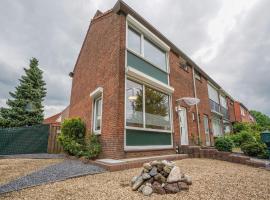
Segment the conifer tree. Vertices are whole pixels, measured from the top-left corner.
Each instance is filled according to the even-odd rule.
[[[30,126],[36,124],[42,123],[44,117],[43,112],[43,107],[42,103],[46,95],[46,90],[45,85],[46,85],[43,79],[43,74],[42,70],[38,66],[38,60],[35,58],[31,58],[29,68],[24,68],[25,75],[22,75],[19,81],[19,85],[15,88],[15,92],[11,92],[9,93],[12,98],[8,99],[6,103],[8,106],[8,108],[1,108],[0,113],[0,127],[9,127]]]

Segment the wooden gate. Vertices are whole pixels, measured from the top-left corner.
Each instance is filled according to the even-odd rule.
[[[59,125],[51,124],[50,127],[50,131],[48,141],[48,150],[47,148],[48,153],[59,153],[63,152],[63,148],[62,147],[57,140],[57,136],[60,134],[60,130],[61,126]]]

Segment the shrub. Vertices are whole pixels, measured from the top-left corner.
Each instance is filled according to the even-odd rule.
[[[98,156],[98,155],[101,151],[101,146],[98,140],[98,137],[96,135],[92,134],[88,139],[88,140],[85,145],[84,148],[83,156],[85,156],[87,158],[94,158]]]
[[[80,141],[84,139],[86,129],[85,126],[84,122],[79,118],[71,118],[73,119],[68,119],[64,121],[61,127],[61,134],[62,134],[67,137],[68,137],[77,141]]]
[[[241,131],[240,133],[234,134],[228,136],[233,142],[235,147],[240,147],[243,143],[252,142],[256,142],[256,138],[255,135],[254,137],[255,133],[253,133],[246,131]]]
[[[63,122],[61,129],[61,133],[57,138],[59,142],[63,147],[64,151],[71,155],[80,157],[84,156],[88,158],[93,158],[97,157],[101,150],[101,146],[96,135],[93,134],[89,137],[85,138],[85,132],[86,130],[84,122],[80,119],[79,118],[76,118],[72,119],[68,119]]]
[[[244,153],[245,154],[249,156],[256,156],[262,153],[263,153],[263,148],[261,144],[257,142],[248,142],[246,143],[245,143],[241,145],[241,149]]]
[[[232,140],[228,137],[218,137],[217,139],[216,137],[215,144],[215,148],[220,151],[231,152],[234,145]]]

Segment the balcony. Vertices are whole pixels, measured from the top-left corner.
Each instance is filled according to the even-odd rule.
[[[221,114],[220,111],[220,105],[214,101],[210,99],[209,98],[210,107],[212,112],[219,114]]]
[[[220,108],[221,113],[223,116],[223,118],[229,120],[229,113],[228,109],[222,106]]]

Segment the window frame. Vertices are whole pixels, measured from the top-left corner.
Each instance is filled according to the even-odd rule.
[[[165,93],[146,83],[142,83],[135,79],[131,77],[126,77],[125,80],[125,123],[125,129],[137,130],[150,131],[155,132],[159,132],[172,133],[173,129],[172,110],[172,105],[171,98],[172,100],[171,94]],[[146,123],[145,106],[145,87],[148,87],[159,92],[168,96],[168,103],[169,117],[170,129],[168,130],[162,129],[158,129],[146,128]],[[126,115],[127,109],[126,111],[127,99],[126,88],[127,82],[128,80],[136,83],[142,85],[143,89],[143,127],[135,127],[129,126],[126,124],[127,118],[126,120]]]
[[[101,134],[102,124],[102,120],[103,100],[102,95],[100,95],[96,97],[95,98],[93,102],[93,129],[92,127],[94,134]],[[101,104],[100,109],[101,116],[100,123],[100,128],[98,131],[96,128],[96,114],[97,110],[96,105],[97,101],[100,101],[100,106]]]
[[[169,65],[168,50],[164,48],[153,40],[153,39],[145,34],[131,23],[127,22],[126,35],[127,36],[126,41],[126,49],[130,52],[134,54],[140,58],[147,62],[158,69],[168,74],[169,74]],[[152,45],[159,49],[159,50],[164,52],[165,56],[165,70],[161,67],[163,66],[158,66],[158,65],[154,63],[150,60],[146,58],[145,59],[144,50],[144,43],[145,37],[148,42],[152,43]],[[131,31],[135,32],[141,36],[140,39],[140,53],[137,52],[129,47],[128,42],[128,34],[130,28],[131,30]]]

